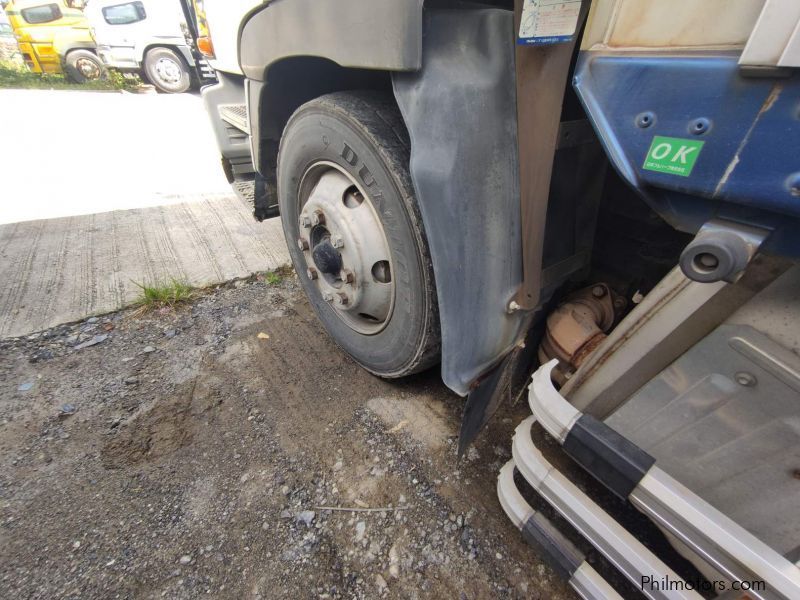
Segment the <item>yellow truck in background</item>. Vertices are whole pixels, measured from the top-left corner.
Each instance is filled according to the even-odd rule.
[[[96,46],[87,20],[82,11],[85,2],[81,0],[55,0],[51,2],[44,2],[40,0],[12,0],[3,6],[16,36],[24,60],[30,70],[37,73],[56,74],[64,73],[69,79],[77,83],[106,78],[107,71],[95,51]]]

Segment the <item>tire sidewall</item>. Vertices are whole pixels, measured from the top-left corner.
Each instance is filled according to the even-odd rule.
[[[408,216],[407,202],[411,201],[413,190],[407,171],[407,159],[403,169],[393,168],[363,132],[343,113],[317,105],[301,108],[292,118],[284,131],[278,159],[278,189],[281,219],[293,263],[314,310],[336,342],[364,367],[383,376],[402,373],[418,358],[430,316],[430,294],[426,292],[426,284],[419,240]],[[366,193],[382,224],[390,249],[395,296],[392,314],[384,329],[373,335],[365,335],[354,331],[336,315],[335,310],[322,297],[317,287],[308,279],[306,259],[295,243],[299,236],[299,188],[302,176],[312,165],[321,161],[335,163],[354,178]]]
[[[158,91],[165,93],[182,93],[188,90],[191,86],[191,78],[187,68],[182,58],[173,51],[166,48],[155,48],[148,51],[145,57],[144,66],[144,70],[148,80],[156,87]],[[176,84],[172,85],[167,82],[163,82],[158,75],[155,66],[160,58],[167,58],[175,62],[181,70],[181,80]]]

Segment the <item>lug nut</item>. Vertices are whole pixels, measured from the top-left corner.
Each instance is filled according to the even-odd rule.
[[[313,267],[308,267],[307,271],[307,275],[310,280],[315,280],[318,278],[318,274],[317,270]]]
[[[598,285],[593,287],[592,291],[592,295],[596,298],[601,298],[605,296],[606,294],[606,290],[604,286]]]
[[[302,238],[298,238],[297,243],[299,250],[304,251],[308,250],[309,248],[309,242]]]
[[[311,219],[306,215],[301,215],[299,218],[299,223],[301,228],[309,228],[311,225]]]
[[[342,238],[338,235],[331,238],[331,242],[334,248],[341,248],[344,246],[344,242]]]
[[[321,209],[317,209],[313,211],[311,218],[311,224],[315,226],[317,225],[321,225],[325,223],[325,216]]]
[[[354,273],[348,269],[343,269],[340,274],[340,277],[343,282],[350,284],[354,283],[355,279]]]
[[[337,292],[336,297],[336,303],[341,306],[345,306],[349,304],[349,297],[343,292]]]

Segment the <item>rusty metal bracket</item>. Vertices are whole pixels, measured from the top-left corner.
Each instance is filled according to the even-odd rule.
[[[515,59],[520,187],[520,212],[522,232],[523,280],[520,287],[509,304],[509,310],[536,309],[540,298],[544,235],[553,162],[558,143],[561,113],[573,52],[592,0],[583,0],[575,34],[570,42],[551,45],[516,45]],[[519,30],[524,0],[515,0],[515,37]]]

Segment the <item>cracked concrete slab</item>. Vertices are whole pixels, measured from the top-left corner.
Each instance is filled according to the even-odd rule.
[[[279,219],[256,223],[247,207],[234,196],[225,194],[205,194],[187,203],[0,225],[0,337],[20,336],[56,325],[115,310],[132,302],[140,291],[135,283],[155,283],[181,280],[195,286],[205,286],[277,268],[290,262]]]

